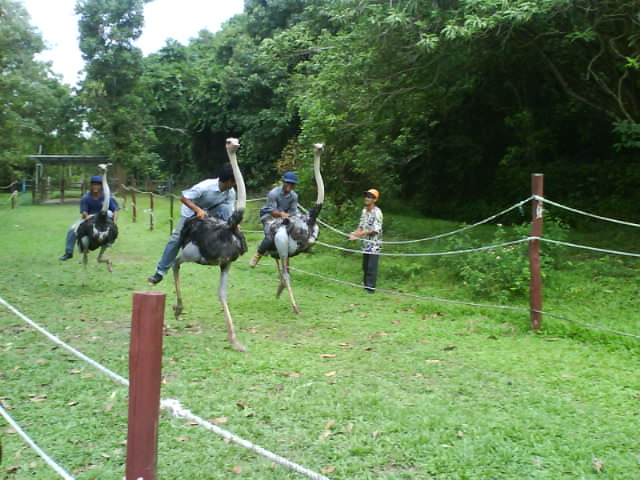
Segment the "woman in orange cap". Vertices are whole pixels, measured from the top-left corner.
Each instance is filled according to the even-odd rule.
[[[381,242],[383,223],[383,214],[380,208],[376,204],[379,198],[379,191],[373,188],[368,190],[364,194],[364,201],[365,207],[363,208],[359,224],[356,230],[350,233],[349,240],[360,240],[362,248],[363,254],[362,266],[364,275],[363,278],[365,290],[372,295],[375,292]]]

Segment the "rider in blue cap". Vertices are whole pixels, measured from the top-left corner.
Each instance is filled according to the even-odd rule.
[[[101,211],[104,201],[104,196],[102,182],[102,177],[98,176],[92,176],[90,182],[90,191],[81,198],[80,208],[81,218],[74,223],[68,230],[65,245],[65,253],[58,260],[65,261],[73,257],[73,253],[76,239],[76,231],[78,227],[82,222]],[[120,208],[115,198],[111,195],[109,199],[108,213],[115,223],[117,212]]]
[[[276,187],[271,190],[268,195],[266,204],[260,210],[260,218],[263,225],[265,236],[257,248],[257,252],[251,259],[249,263],[250,267],[254,268],[265,253],[274,247],[274,240],[270,233],[270,224],[278,218],[286,219],[290,216],[294,216],[298,214],[298,196],[294,189],[298,181],[297,175],[291,171],[286,171],[282,178],[283,184]]]

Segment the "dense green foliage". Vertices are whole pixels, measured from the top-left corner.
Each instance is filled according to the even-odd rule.
[[[328,145],[325,166],[328,202],[339,213],[353,195],[374,184],[388,197],[411,202],[427,215],[466,220],[527,196],[530,173],[544,172],[549,196],[579,207],[636,218],[640,176],[640,103],[636,95],[640,85],[639,0],[550,0],[539,2],[524,0],[338,0],[246,0],[244,13],[229,20],[218,33],[202,32],[186,46],[170,40],[163,49],[144,58],[132,43],[144,29],[143,0],[79,1],[76,8],[80,15],[80,44],[86,63],[86,77],[78,91],[85,118],[101,153],[108,152],[130,173],[174,178],[181,184],[214,174],[225,158],[221,140],[230,135],[241,137],[248,185],[265,187],[277,179],[276,172],[295,167],[302,175],[301,192],[313,195],[309,144],[320,141]],[[42,46],[32,42],[19,51],[27,60]],[[28,24],[15,21],[5,30],[29,32]],[[0,128],[4,134],[18,127],[3,118]],[[14,111],[25,122],[35,122],[28,111]],[[34,150],[33,142],[19,142],[21,151]]]
[[[5,184],[26,173],[31,174],[31,167],[27,160],[27,155],[39,153],[40,148],[45,152],[54,151],[65,154],[75,145],[80,123],[77,110],[70,89],[51,74],[50,65],[33,59],[44,47],[41,36],[29,23],[27,15],[22,5],[12,0],[0,0],[0,184]]]

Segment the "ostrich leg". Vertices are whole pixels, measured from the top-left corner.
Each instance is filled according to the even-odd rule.
[[[179,258],[175,262],[173,267],[174,279],[177,301],[173,308],[175,318],[178,319],[183,310],[183,305],[181,293],[180,288],[180,283],[179,272],[181,263]]]
[[[230,268],[230,264],[229,263],[220,266],[221,271],[218,291],[218,295],[223,308],[227,326],[228,334],[228,339],[231,345],[231,348],[237,351],[246,352],[247,350],[237,339],[233,322],[227,302],[227,292],[228,276]]]
[[[280,263],[276,258],[276,264],[277,264],[280,276],[280,283],[276,295],[278,298],[285,286],[288,292],[293,311],[296,315],[301,313],[293,294],[290,281],[289,270],[289,257],[282,261],[282,267]]]
[[[110,260],[106,259],[102,259],[102,257],[107,248],[107,246],[102,246],[99,253],[97,258],[97,262],[102,263],[106,263],[109,272],[112,272],[112,263]]]

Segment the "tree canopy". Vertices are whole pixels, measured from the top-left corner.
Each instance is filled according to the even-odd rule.
[[[546,173],[548,189],[557,200],[571,200],[574,204],[636,216],[640,176],[640,105],[637,94],[640,83],[640,0],[511,0],[246,0],[244,12],[227,21],[218,33],[203,31],[185,46],[171,40],[159,51],[144,58],[133,42],[144,29],[143,0],[79,0],[81,47],[86,63],[86,78],[80,87],[79,100],[94,135],[125,169],[141,174],[169,176],[186,181],[214,174],[225,159],[223,146],[226,136],[242,137],[242,160],[250,187],[269,186],[285,168],[300,171],[302,193],[312,194],[311,145],[318,141],[328,145],[323,171],[327,179],[327,197],[337,208],[372,185],[384,192],[386,198],[412,203],[426,214],[469,219],[528,195],[530,173]],[[16,20],[10,30],[23,36],[20,54],[28,65],[42,43],[29,25]],[[10,34],[0,40],[0,50],[10,52]],[[3,115],[0,128],[20,128]],[[34,143],[18,142],[26,152]],[[21,111],[25,122],[38,120]],[[53,97],[63,102],[65,93]],[[26,78],[24,69],[15,78]]]

